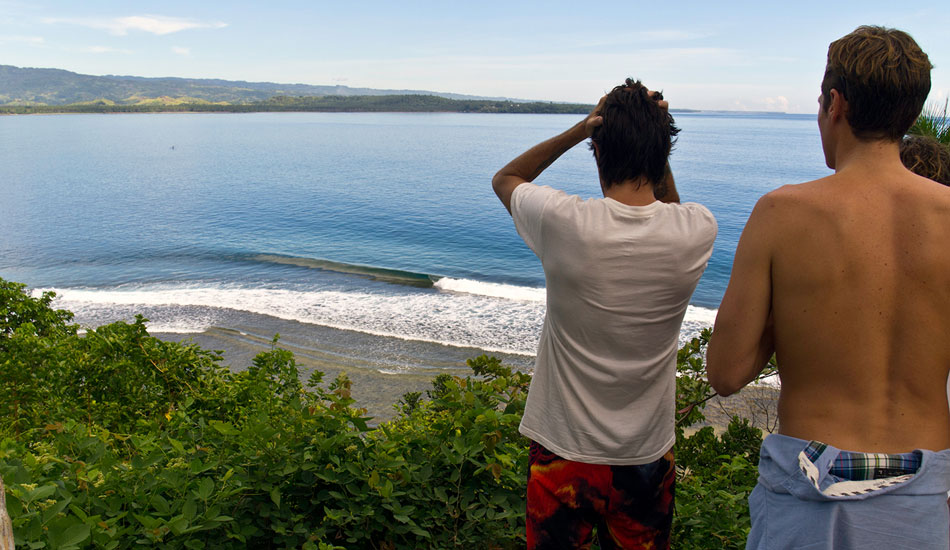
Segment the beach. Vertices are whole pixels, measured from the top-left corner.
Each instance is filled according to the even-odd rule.
[[[395,406],[406,392],[425,392],[432,388],[432,379],[443,373],[463,377],[471,375],[465,360],[483,354],[496,356],[506,365],[530,372],[534,364],[534,356],[493,353],[471,347],[460,347],[374,335],[258,316],[245,315],[248,324],[235,328],[213,327],[197,333],[155,333],[151,335],[166,341],[194,343],[205,349],[223,352],[221,364],[235,371],[246,370],[257,354],[272,349],[275,330],[280,332],[279,347],[293,352],[304,383],[315,370],[323,373],[323,387],[327,387],[339,374],[344,373],[353,383],[351,391],[357,407],[365,408],[373,426],[391,419],[396,415]],[[778,390],[774,377],[770,383],[750,386],[727,398],[715,397],[708,402],[704,410],[707,421],[699,426],[710,425],[720,432],[725,429],[734,414],[749,419],[752,424],[765,432],[776,431]]]
[[[478,348],[453,346],[436,343],[375,335],[353,331],[278,319],[268,316],[245,313],[240,316],[243,323],[232,327],[212,327],[200,332],[186,333],[169,333],[155,332],[151,335],[166,341],[194,343],[205,349],[223,352],[221,364],[235,371],[246,370],[257,354],[272,349],[274,335],[281,335],[276,346],[293,352],[303,381],[307,381],[313,371],[324,372],[323,387],[327,387],[340,373],[345,373],[353,383],[352,396],[356,401],[355,406],[365,408],[375,423],[391,419],[395,414],[394,406],[406,392],[424,392],[432,388],[432,379],[443,373],[463,377],[472,373],[465,361],[482,354],[495,355],[506,365],[529,371],[533,368],[534,356],[486,352]]]

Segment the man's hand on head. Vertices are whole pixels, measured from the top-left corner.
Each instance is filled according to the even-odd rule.
[[[662,92],[654,91],[647,90],[648,96],[656,100],[659,107],[665,111],[668,111],[669,107],[668,101],[664,100]]]
[[[680,199],[669,162],[667,162],[665,169],[663,183],[654,187],[654,195],[656,199],[662,202],[673,203],[679,203]],[[648,96],[657,101],[658,106],[664,111],[668,113],[669,105],[668,101],[664,100],[662,92],[647,90]]]
[[[495,174],[492,180],[492,187],[504,206],[511,212],[511,198],[515,188],[524,183],[532,181],[565,152],[582,141],[591,137],[595,129],[603,125],[602,112],[608,96],[603,95],[588,116],[563,133],[538,144],[511,161]],[[668,103],[662,99],[662,93],[645,90],[651,97],[658,96],[657,101],[662,109],[668,109]],[[671,201],[679,201],[674,187]],[[664,195],[664,201],[668,196]],[[672,177],[670,181],[672,188]]]
[[[593,133],[594,129],[602,125],[603,123],[602,110],[606,100],[607,96],[602,96],[597,104],[585,120],[584,126],[587,137],[590,137]]]

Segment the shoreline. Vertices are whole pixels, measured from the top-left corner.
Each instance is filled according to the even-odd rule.
[[[326,386],[343,372],[352,380],[352,396],[356,401],[353,406],[367,408],[367,415],[373,417],[371,424],[381,423],[395,417],[395,406],[406,392],[425,392],[431,389],[434,378],[443,373],[463,377],[472,373],[465,361],[483,354],[498,357],[505,364],[521,370],[533,370],[534,357],[490,352],[476,348],[458,347],[415,340],[407,340],[272,318],[262,315],[248,320],[252,326],[211,327],[201,332],[177,333],[150,331],[150,335],[165,341],[193,343],[205,349],[221,352],[220,364],[238,372],[248,368],[257,354],[272,349],[274,335],[279,334],[278,347],[293,352],[303,383],[307,381],[314,370],[324,372],[322,387]]]
[[[331,354],[311,350],[279,340],[277,347],[293,352],[300,374],[301,381],[305,384],[315,370],[325,373],[321,385],[326,388],[340,373],[345,373],[352,382],[352,397],[356,400],[355,407],[367,408],[367,415],[373,417],[371,424],[388,420],[395,416],[394,406],[405,393],[413,391],[424,392],[432,387],[431,382],[437,374],[385,373],[366,365],[334,361]],[[213,327],[201,333],[156,333],[151,335],[165,341],[192,342],[205,349],[219,351],[223,357],[220,363],[236,372],[247,370],[256,354],[272,350],[272,342],[266,339],[244,334],[232,329]]]
[[[277,347],[293,352],[303,383],[316,370],[325,373],[321,384],[324,388],[343,372],[352,380],[352,396],[355,400],[354,406],[367,409],[367,416],[373,417],[369,425],[376,425],[392,419],[396,414],[395,406],[407,392],[425,392],[431,389],[434,378],[443,373],[463,377],[472,374],[464,360],[483,354],[499,357],[504,364],[523,370],[533,370],[534,358],[494,353],[474,348],[464,348],[374,335],[301,323],[283,322]],[[256,326],[253,331],[246,328],[211,327],[201,332],[187,333],[150,332],[151,336],[167,341],[198,344],[201,348],[222,352],[221,364],[236,372],[246,369],[258,353],[272,349],[273,333],[265,332],[272,326]],[[777,405],[779,388],[769,384],[751,385],[728,398],[713,397],[704,409],[706,421],[694,427],[712,426],[718,434],[725,430],[734,414],[745,417],[765,435],[777,429]]]

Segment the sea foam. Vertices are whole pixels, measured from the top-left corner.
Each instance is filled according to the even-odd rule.
[[[445,278],[437,280],[433,289],[403,289],[399,292],[374,292],[369,290],[283,289],[230,286],[142,286],[135,288],[87,289],[66,288],[36,289],[35,295],[49,289],[57,293],[56,307],[72,310],[82,325],[93,326],[122,319],[129,320],[138,312],[150,319],[149,329],[154,332],[197,333],[213,326],[227,326],[234,319],[233,311],[267,315],[281,319],[382,336],[435,343],[458,347],[472,347],[491,352],[530,356],[535,354],[545,313],[544,289]],[[681,344],[714,322],[716,310],[691,305],[687,309],[679,339]]]
[[[484,296],[534,302],[544,302],[546,297],[544,288],[536,288],[502,284],[465,279],[459,279],[446,277],[436,280],[434,286],[440,290]]]

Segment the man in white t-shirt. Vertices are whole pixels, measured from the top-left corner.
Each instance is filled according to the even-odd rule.
[[[546,277],[547,307],[533,378],[520,431],[531,440],[527,511],[528,549],[584,547],[596,526],[602,548],[668,548],[673,509],[674,471],[672,448],[674,442],[675,366],[679,329],[691,296],[707,264],[718,228],[707,208],[694,203],[681,204],[667,163],[677,129],[661,94],[649,91],[638,81],[628,80],[603,97],[589,116],[565,132],[539,144],[514,159],[493,177],[493,188],[512,216],[518,232],[542,262]],[[586,200],[531,182],[563,153],[590,137],[604,198]]]

